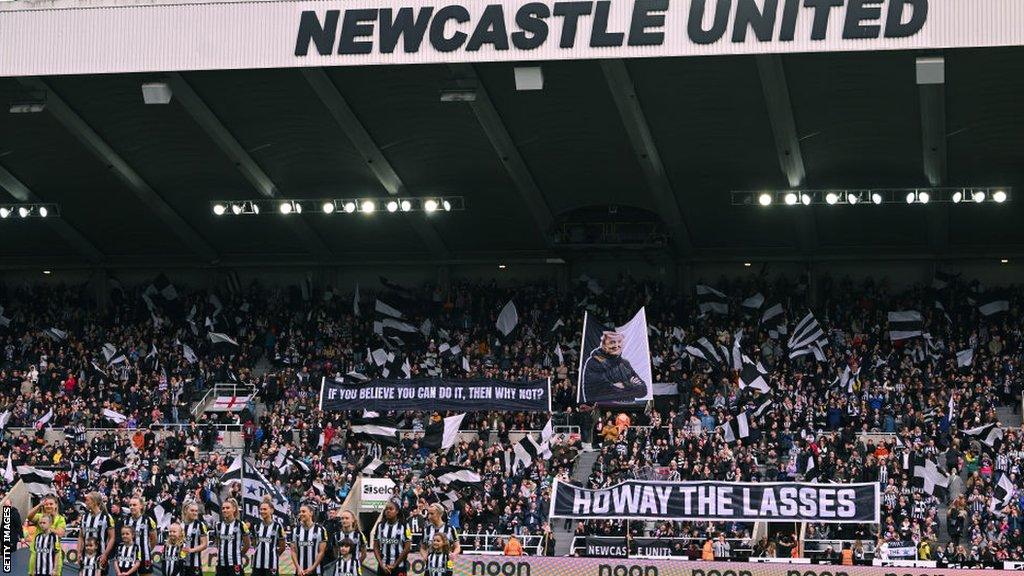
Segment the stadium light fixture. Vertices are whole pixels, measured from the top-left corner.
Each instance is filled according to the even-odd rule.
[[[44,270],[42,271],[44,275],[49,275],[51,274],[51,270]]]
[[[998,190],[993,193],[993,200],[997,203],[1002,203],[1006,201],[1007,195],[1005,191],[1001,190]]]
[[[172,98],[172,88],[165,82],[150,82],[143,83],[141,87],[144,103],[148,105],[164,105],[169,104]]]
[[[959,204],[963,200],[964,196],[963,192],[958,190],[953,193],[951,197],[951,201],[955,204]]]
[[[409,212],[411,209],[412,205],[410,201],[408,200],[402,200],[400,203],[400,207],[402,212]]]
[[[763,193],[758,196],[758,201],[760,205],[766,207],[771,205],[773,199],[771,194],[767,193]]]
[[[796,193],[791,192],[786,194],[784,200],[786,205],[796,205],[799,201],[798,197]]]
[[[976,190],[973,194],[972,198],[975,203],[981,203],[985,201],[986,195],[985,191],[981,190]]]
[[[918,199],[921,204],[926,204],[930,201],[930,197],[929,193],[925,191],[922,191],[918,193]]]
[[[752,263],[750,262],[744,262],[744,267],[751,267],[752,265]]]
[[[322,206],[322,212],[326,214],[332,214],[335,210],[335,203],[332,201],[325,201]]]
[[[11,214],[11,210],[9,208],[5,207],[0,207],[0,219],[6,219]]]
[[[291,213],[293,208],[291,202],[281,202],[279,208],[281,213],[286,215]]]
[[[906,200],[907,204],[913,204],[916,200],[916,193],[914,192],[909,192],[906,197]]]
[[[41,218],[45,218],[47,217],[49,212],[47,208],[44,206],[40,206],[38,209],[38,213]]]
[[[833,192],[828,192],[825,197],[826,203],[829,205],[835,205],[838,201],[839,198],[837,194]]]
[[[499,264],[498,267],[499,269],[504,270],[508,267],[504,264]]]
[[[393,200],[388,202],[387,201],[386,208],[389,213],[393,213],[397,211],[399,207],[398,202]]]
[[[224,204],[218,203],[213,204],[213,213],[218,216],[224,215],[226,208]]]
[[[810,194],[804,193],[801,196],[801,200],[803,204],[803,205],[807,206],[811,205],[812,201],[812,197]]]
[[[1004,258],[1005,259],[1001,259],[1001,264],[1008,264],[1009,262],[1009,260]]]
[[[356,212],[356,205],[354,201],[348,201],[344,203],[343,208],[345,212],[350,214]]]
[[[438,204],[436,200],[432,199],[429,199],[424,202],[423,206],[425,211],[429,213],[435,212],[438,208]]]
[[[876,193],[872,193],[871,198],[872,202],[876,205],[880,205],[882,203],[883,199],[882,195],[880,193],[874,192]]]
[[[442,201],[442,205],[444,209],[444,211],[449,212],[452,210],[452,205],[450,201],[446,199]]]
[[[360,210],[364,213],[373,213],[376,209],[376,205],[373,200],[367,199],[360,204]]]
[[[18,213],[21,218],[27,218],[30,212],[28,208],[23,206],[18,208]]]
[[[236,215],[240,215],[242,212],[243,208],[241,204],[235,203],[231,205],[231,209],[232,213]]]
[[[855,205],[859,203],[860,199],[860,198],[857,194],[853,193],[848,193],[847,196],[847,200],[850,205]]]
[[[411,212],[447,212],[465,210],[464,198],[457,196],[433,197],[422,198],[385,196],[381,197],[306,199],[269,199],[265,198],[248,200],[215,200],[210,203],[211,211],[218,216],[227,214],[240,215],[258,215],[263,210],[268,213],[286,215],[301,214],[305,211],[318,211],[326,215],[338,213],[352,214],[357,212],[372,213],[379,211],[388,213]],[[12,214],[16,212],[18,205],[9,208]],[[42,216],[33,207],[33,216]],[[48,205],[50,214],[54,213],[52,205]]]

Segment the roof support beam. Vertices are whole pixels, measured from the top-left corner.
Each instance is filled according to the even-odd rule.
[[[201,98],[179,73],[170,73],[168,77],[168,82],[172,89],[175,99],[207,134],[253,186],[259,194],[268,198],[278,198],[278,189],[274,183]],[[310,253],[325,258],[331,256],[331,251],[308,223],[298,216],[286,219]]]
[[[393,196],[408,195],[408,190],[397,173],[335,85],[323,70],[318,68],[303,68],[301,72],[339,127],[363,157],[369,167],[388,194]],[[449,252],[442,239],[434,227],[427,221],[410,215],[407,220],[434,256],[447,257]]]
[[[637,159],[641,167],[661,216],[669,228],[672,244],[678,256],[689,256],[693,251],[692,240],[677,199],[665,170],[645,116],[637,97],[633,83],[623,59],[601,61],[603,72]]]
[[[921,115],[923,171],[931,186],[943,186],[947,181],[946,113],[945,105],[944,62],[943,58],[923,57],[917,59],[916,63]],[[930,206],[927,215],[928,241],[932,250],[940,254],[946,252],[949,247],[949,206]]]
[[[71,247],[77,251],[91,263],[96,264],[104,260],[104,254],[77,229],[62,217],[51,217],[46,219],[56,232],[66,240]],[[9,194],[19,202],[28,203],[44,203],[45,201],[36,196],[33,192],[11,173],[0,165],[0,188],[7,190]]]
[[[775,141],[779,165],[790,187],[796,189],[804,184],[806,174],[787,81],[781,56],[777,54],[755,56],[770,123]],[[812,207],[804,211],[795,211],[796,225],[800,247],[806,253],[815,251],[818,243],[815,216]]]
[[[554,220],[551,210],[494,105],[471,64],[448,64],[459,85],[476,90],[476,99],[469,104],[528,209],[548,248],[552,248],[551,231]]]
[[[37,78],[20,78],[19,82],[26,87],[46,93],[46,109],[90,151],[96,156],[126,184],[128,188],[144,205],[148,207],[195,253],[208,262],[218,261],[218,256],[214,248],[204,239],[122,158],[75,112],[43,81]]]

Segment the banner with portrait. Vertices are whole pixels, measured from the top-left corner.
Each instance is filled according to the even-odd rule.
[[[628,323],[613,329],[606,328],[586,311],[584,316],[581,347],[577,401],[584,404],[618,405],[641,404],[653,399],[653,383],[645,308],[642,307]]]

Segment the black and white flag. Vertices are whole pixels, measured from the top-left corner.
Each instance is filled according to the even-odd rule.
[[[727,295],[711,287],[703,285],[696,285],[696,297],[699,311],[703,314],[713,312],[719,314],[728,314],[729,310]]]
[[[978,309],[983,316],[988,317],[1001,313],[1008,312],[1010,308],[1008,299],[1003,295],[997,292],[990,292],[981,297]]]
[[[461,424],[466,414],[462,413],[457,415],[444,418],[441,422],[426,425],[424,436],[419,443],[423,447],[444,450],[451,448],[458,440]]]
[[[956,352],[957,367],[967,367],[972,366],[974,358],[974,352],[976,351],[972,348],[971,348]]]
[[[912,466],[912,485],[922,489],[926,493],[930,495],[935,495],[937,488],[948,489],[949,477],[946,473],[941,470],[935,461],[929,458],[916,458]]]
[[[407,379],[411,378],[411,366],[407,358],[403,355],[397,355],[389,352],[386,356],[386,360],[382,368],[381,375],[386,379]]]
[[[510,300],[503,308],[499,314],[496,321],[496,328],[501,332],[503,336],[508,336],[518,323],[519,319],[517,311],[514,302]]]
[[[741,306],[751,309],[760,309],[763,304],[765,300],[764,295],[759,292],[752,296],[742,301]]]
[[[745,412],[741,411],[735,418],[725,423],[721,426],[725,441],[730,444],[749,437],[749,425],[747,416]]]
[[[890,341],[898,341],[921,336],[924,332],[924,318],[920,312],[912,310],[906,311],[890,311],[888,315]]]
[[[213,344],[228,344],[234,346],[238,346],[238,342],[234,339],[227,335],[223,333],[213,332],[209,332],[208,335],[209,338]]]
[[[114,474],[126,469],[127,467],[122,461],[114,458],[105,458],[98,464],[98,471],[101,476],[106,476]]]
[[[353,418],[350,424],[350,431],[354,438],[358,438],[363,439],[383,445],[398,446],[399,444],[398,428],[397,423],[388,420],[378,419],[373,419]]]
[[[403,312],[378,298],[375,302],[374,310],[377,315],[399,319],[405,318]],[[359,308],[355,304],[354,309]],[[358,285],[357,287],[357,296],[358,294]]]
[[[191,347],[186,344],[182,344],[182,349],[183,355],[186,361],[190,364],[196,363],[198,359],[195,353]]]
[[[149,296],[158,296],[167,301],[173,301],[178,299],[179,294],[175,286],[169,280],[165,274],[160,273],[146,289],[144,293]]]
[[[806,316],[795,326],[793,333],[788,342],[788,347],[791,351],[790,358],[796,358],[797,352],[809,350],[814,344],[818,343],[824,339],[824,332],[820,325],[811,312],[808,312]]]
[[[963,433],[975,439],[994,449],[1002,440],[1003,436],[1003,429],[999,427],[998,423],[993,423],[969,429],[963,431]]]
[[[767,379],[767,372],[760,362],[755,363],[748,357],[744,355],[742,358],[742,368],[740,372],[739,383],[740,389],[751,388],[759,391],[766,394],[770,389]]]
[[[17,466],[17,473],[26,490],[31,494],[38,496],[56,493],[53,486],[54,473],[30,466]]]
[[[702,359],[710,363],[717,368],[723,364],[723,360],[717,347],[709,341],[706,337],[702,337],[697,341],[696,346],[686,346],[686,352],[693,357]]]
[[[104,408],[102,411],[102,415],[107,419],[119,425],[127,421],[127,416],[108,408]]]
[[[456,489],[470,488],[481,489],[483,485],[482,477],[472,469],[456,466],[447,465],[435,468],[426,474],[432,477],[440,484]]]
[[[271,483],[267,479],[249,460],[244,460],[244,470],[242,456],[237,456],[231,465],[221,477],[220,482],[224,484],[236,482],[242,482],[242,499],[243,517],[255,522],[259,517],[259,507],[265,495],[270,496],[274,511],[274,517],[286,525],[290,524],[291,510],[288,499],[282,491]]]
[[[61,330],[55,327],[51,327],[43,331],[44,334],[53,340],[58,340],[63,341],[67,340],[68,335],[66,331]]]
[[[768,410],[772,407],[773,403],[770,394],[762,394],[755,405],[753,413],[753,417],[760,417]]]
[[[360,462],[357,468],[362,476],[368,476],[372,477],[383,464],[382,460],[376,457],[368,455],[364,461]]]
[[[46,414],[41,417],[34,423],[34,427],[36,430],[40,430],[47,426],[52,419],[54,415],[52,407],[50,408]]]
[[[1017,492],[1017,488],[1014,484],[1008,473],[1001,471],[997,473],[999,477],[998,481],[994,485],[993,495],[990,501],[990,510],[996,512],[1005,508],[1011,504]]]
[[[551,453],[549,443],[543,441],[539,444],[532,436],[532,434],[525,434],[514,446],[515,461],[514,467],[522,466],[527,468],[533,464],[536,459],[551,459]]]

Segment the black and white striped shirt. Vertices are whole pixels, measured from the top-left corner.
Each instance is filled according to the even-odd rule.
[[[360,563],[358,559],[339,559],[336,564],[335,576],[361,576],[362,572]]]
[[[90,556],[83,556],[80,565],[79,576],[106,576],[100,574],[99,563],[99,558],[95,555]]]
[[[255,550],[252,562],[252,567],[274,571],[278,570],[278,543],[285,540],[284,526],[277,520],[272,518],[271,523],[257,522],[252,528],[252,546]]]
[[[458,541],[458,535],[456,529],[444,522],[439,528],[428,521],[425,525],[423,533],[423,545],[430,549],[431,544],[433,539],[436,534],[440,533],[444,535],[450,549],[455,547],[455,545]]]
[[[242,521],[237,519],[231,522],[218,521],[216,530],[218,542],[218,555],[217,566],[226,567],[240,566],[243,561],[243,535],[247,534],[247,528]]]
[[[152,519],[144,514],[138,518],[130,517],[128,521],[135,534],[135,540],[140,548],[142,561],[152,561],[152,550],[150,546],[150,534],[156,532],[156,522]]]
[[[56,569],[58,548],[57,550],[58,540],[56,533],[51,532],[44,534],[36,534],[34,541],[34,552],[35,556],[34,567],[35,575],[56,575]]]
[[[200,545],[202,537],[208,533],[208,528],[204,521],[198,519],[185,525],[185,547],[190,548],[195,548]],[[201,568],[201,552],[193,552],[187,554],[186,565],[195,568]]]
[[[185,564],[185,561],[182,544],[165,544],[163,555],[163,576],[179,576]]]
[[[426,571],[427,576],[452,576],[452,565],[449,559],[449,554],[446,552],[436,552],[432,551],[428,556]]]
[[[136,563],[141,561],[141,551],[139,546],[134,544],[122,544],[117,548],[116,563],[119,570],[123,572],[130,570]]]
[[[401,554],[406,544],[410,542],[411,538],[411,532],[407,525],[401,522],[389,523],[381,522],[376,528],[375,541],[381,554],[381,558],[384,564],[389,565],[394,564]]]
[[[344,530],[339,530],[335,535],[335,539],[334,546],[338,546],[342,541],[349,540],[354,543],[353,551],[353,557],[359,559],[365,549],[366,545],[365,539],[360,531],[345,532]]]
[[[298,567],[304,570],[310,569],[317,561],[321,544],[326,544],[328,540],[326,530],[320,525],[315,523],[308,527],[298,524],[293,529],[292,542],[298,561]],[[313,573],[320,576],[322,566],[317,565]]]
[[[107,531],[115,526],[114,520],[110,514],[101,511],[97,514],[85,513],[82,517],[80,528],[82,541],[84,542],[91,538],[95,538],[97,542],[97,549],[99,554],[103,554],[106,549],[107,543]]]

